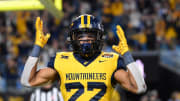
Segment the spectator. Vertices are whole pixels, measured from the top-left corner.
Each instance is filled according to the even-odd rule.
[[[167,101],[180,101],[180,92],[176,91],[174,91],[171,96],[171,98]]]

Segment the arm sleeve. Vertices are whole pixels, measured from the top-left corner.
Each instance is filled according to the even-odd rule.
[[[126,65],[126,66],[128,69],[132,74],[136,82],[138,89],[136,93],[140,94],[138,93],[144,93],[147,89],[147,87],[143,77],[143,74],[142,76],[139,68],[139,65],[135,62],[134,61],[134,60],[130,52],[126,52],[123,57],[124,62]]]

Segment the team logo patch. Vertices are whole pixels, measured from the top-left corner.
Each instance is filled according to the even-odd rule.
[[[88,61],[86,61],[83,63],[84,65],[88,64]]]
[[[68,56],[62,55],[61,54],[61,58],[64,59],[68,59]]]
[[[102,56],[102,57],[107,58],[112,58],[113,56],[113,54],[105,54],[103,55]]]
[[[99,60],[99,63],[105,62],[107,60]]]

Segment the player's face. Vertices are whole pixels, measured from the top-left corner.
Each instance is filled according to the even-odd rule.
[[[78,37],[79,42],[80,40],[80,44],[88,43],[92,43],[95,39],[95,35],[92,33],[85,33],[87,34],[82,33],[84,34],[79,34]]]

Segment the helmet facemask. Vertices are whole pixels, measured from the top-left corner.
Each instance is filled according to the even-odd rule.
[[[81,30],[76,31],[73,31],[71,34],[71,42],[73,49],[74,53],[80,54],[84,59],[89,59],[101,51],[103,45],[102,34],[100,31],[96,30],[91,30],[85,29],[87,30],[82,31],[84,30],[80,31]]]

